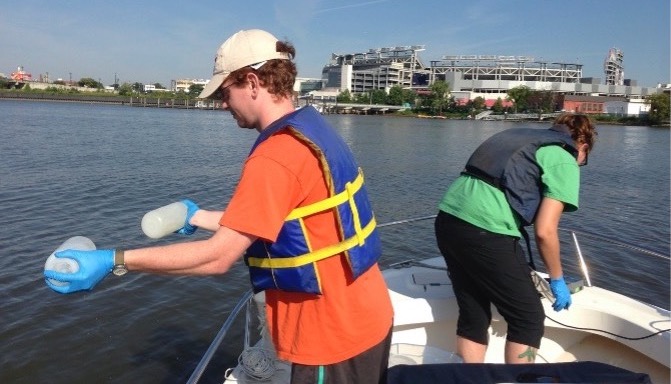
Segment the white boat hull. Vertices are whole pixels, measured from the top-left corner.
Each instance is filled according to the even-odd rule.
[[[638,338],[654,334],[671,326],[669,311],[637,301],[616,293],[596,287],[583,287],[572,295],[573,302],[569,310],[554,312],[549,299],[542,299],[547,316],[545,333],[536,359],[536,363],[549,363],[583,361],[602,362],[636,372],[646,372],[655,383],[670,383],[669,368],[671,341],[669,332],[663,332],[647,338],[636,340],[623,339],[614,335]],[[426,346],[427,354],[422,356],[394,354],[394,347],[389,362],[402,361],[409,356],[415,359],[417,363],[433,363],[442,356],[451,359],[456,348],[456,323],[458,316],[458,307],[446,271],[416,266],[385,270],[385,275],[394,305],[395,320],[392,344],[397,350],[410,351],[412,346]],[[489,330],[490,342],[485,359],[487,363],[503,363],[506,332],[506,324],[494,308],[492,325]],[[430,266],[444,268],[444,261],[441,256],[421,262]]]

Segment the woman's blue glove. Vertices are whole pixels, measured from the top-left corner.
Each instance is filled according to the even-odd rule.
[[[192,201],[188,199],[182,200],[181,202],[187,206],[187,213],[184,225],[181,229],[177,230],[176,233],[187,235],[192,235],[199,227],[191,224],[190,225],[190,221],[194,214],[200,209],[197,204]]]
[[[91,290],[106,276],[112,271],[114,264],[114,260],[115,250],[95,250],[91,251],[69,250],[65,250],[56,253],[55,256],[59,258],[68,258],[76,260],[79,266],[78,272],[74,273],[62,273],[51,270],[45,270],[44,275],[47,285],[56,292],[63,293],[70,293],[83,290]],[[48,279],[53,279],[70,284],[61,286],[52,284]]]
[[[567,285],[564,280],[563,276],[557,279],[550,279],[550,287],[553,294],[555,298],[555,302],[553,304],[553,309],[558,312],[564,309],[568,309],[572,302],[571,295]]]

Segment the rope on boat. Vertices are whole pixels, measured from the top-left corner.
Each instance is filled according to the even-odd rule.
[[[244,349],[238,359],[238,362],[247,376],[259,381],[263,381],[272,377],[276,370],[275,363],[276,359],[273,352],[266,349],[255,347]]]
[[[633,341],[640,340],[648,338],[667,332],[671,332],[671,329],[662,329],[656,332],[651,333],[647,335],[639,337],[630,337],[621,335],[604,330],[592,328],[587,328],[575,326],[568,325],[558,321],[546,315],[545,317],[550,320],[556,323],[569,329],[573,329],[578,330],[594,332],[599,332],[610,335],[615,337]]]
[[[405,268],[409,267],[414,266],[430,269],[434,269],[438,270],[447,271],[447,267],[431,265],[414,259],[407,260],[395,263],[389,265],[388,268],[392,268],[396,269]]]
[[[379,228],[389,226],[407,223],[424,220],[437,218],[435,217],[438,215],[429,215],[431,216],[426,216],[407,219],[390,222],[385,223],[376,225],[379,227]]]
[[[244,348],[237,361],[247,376],[259,381],[263,381],[272,377],[276,369],[275,365],[276,359],[275,351],[261,346],[251,346],[249,334],[249,327],[252,322],[252,299],[247,304],[245,333],[244,344]],[[261,307],[258,314],[259,328],[262,337],[267,337],[265,313]]]

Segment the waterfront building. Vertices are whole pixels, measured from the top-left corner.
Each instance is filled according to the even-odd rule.
[[[563,110],[569,112],[587,114],[604,114],[606,110],[605,106],[607,103],[620,102],[624,102],[626,99],[614,97],[596,96],[567,95],[562,97],[561,105]]]
[[[623,53],[620,49],[616,48],[611,48],[608,53],[604,62],[604,72],[606,76],[605,85],[624,85]]]
[[[650,113],[651,105],[646,103],[644,99],[630,99],[628,100],[613,100],[604,102],[604,113],[607,114],[621,116],[638,116]]]
[[[296,94],[300,95],[304,95],[314,91],[318,91],[324,88],[324,84],[321,79],[313,78],[307,78],[297,77],[295,81],[293,89]]]
[[[365,52],[346,54],[332,54],[330,61],[322,70],[322,80],[325,85],[324,89],[336,89],[340,91],[347,90],[351,93],[361,93],[379,89],[387,91],[394,86],[400,86],[408,89],[428,86],[429,71],[422,61],[418,53],[425,50],[424,45],[414,45],[378,48],[372,48]]]
[[[11,77],[10,75],[11,80],[18,82],[28,82],[32,80],[32,74],[28,73],[29,72],[24,71],[23,66],[18,66],[16,71],[11,73]]]
[[[532,90],[545,91],[566,95],[617,97],[636,99],[643,98],[660,92],[659,87],[640,87],[632,80],[623,80],[621,85],[613,84],[600,84],[600,78],[584,78],[582,73],[583,65],[575,63],[548,62],[524,56],[461,55],[459,56],[444,56],[441,60],[431,61],[431,81],[443,80],[449,83],[452,91],[470,92],[470,100],[478,96],[488,99],[501,97],[505,98],[509,89],[521,86],[526,86]]]
[[[483,98],[488,106],[500,99],[505,102],[509,89],[525,86],[534,91],[548,91],[564,96],[596,97],[595,102],[589,109],[598,105],[600,110],[606,110],[603,98],[616,98],[620,100],[639,100],[664,91],[665,87],[639,87],[635,80],[625,79],[622,63],[623,53],[615,47],[609,51],[604,68],[607,83],[601,83],[601,78],[583,77],[583,65],[578,63],[553,62],[528,56],[479,55],[446,55],[438,60],[432,60],[427,68],[418,53],[425,50],[424,45],[407,46],[371,49],[364,53],[332,54],[330,61],[322,70],[323,90],[311,92],[312,97],[327,99],[335,97],[338,93],[347,90],[353,93],[362,93],[380,89],[387,91],[393,86],[400,86],[405,89],[413,89],[419,94],[428,92],[431,84],[439,80],[446,81],[457,103],[463,104],[478,97]]]
[[[640,116],[650,113],[650,104],[647,104],[644,99],[628,99],[620,97],[594,96],[564,95],[559,101],[564,111],[587,114],[606,114],[620,116]]]
[[[171,81],[171,86],[170,91],[177,92],[181,91],[187,93],[189,92],[189,87],[194,84],[201,85],[205,86],[209,81],[204,79],[179,79]]]

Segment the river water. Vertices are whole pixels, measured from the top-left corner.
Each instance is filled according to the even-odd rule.
[[[109,276],[91,292],[61,295],[49,290],[41,275],[46,257],[70,236],[89,236],[99,248],[130,248],[185,240],[177,235],[151,241],[141,233],[140,220],[146,211],[188,197],[204,208],[222,209],[230,198],[245,157],[256,136],[256,131],[238,129],[230,115],[219,111],[180,110],[46,102],[0,101],[0,204],[3,222],[0,238],[0,383],[182,383],[188,378],[242,292],[249,288],[247,272],[240,263],[227,275],[208,277],[171,277],[131,273],[123,277]],[[536,123],[437,120],[372,116],[331,115],[327,117],[350,145],[365,173],[379,224],[434,215],[445,188],[457,176],[471,151],[483,140],[499,130]],[[669,255],[669,130],[649,127],[599,126],[598,143],[583,171],[580,210],[562,217],[562,227],[599,234]],[[610,246],[581,241],[593,283],[669,309],[669,260],[647,254],[618,251]],[[422,220],[406,225],[391,225],[382,229],[384,252],[382,266],[410,258],[437,256],[431,220]],[[226,368],[235,361],[242,344],[239,330],[214,358],[214,368],[206,373],[202,382],[218,382]],[[563,258],[569,270],[575,265],[574,252],[566,245]],[[208,236],[200,230],[193,238]]]

